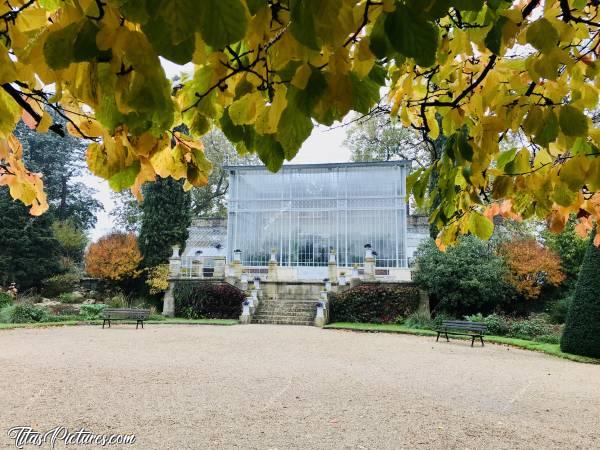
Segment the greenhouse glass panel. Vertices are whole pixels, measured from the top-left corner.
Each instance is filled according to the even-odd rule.
[[[406,218],[407,208],[405,188],[407,171],[411,168],[409,160],[388,162],[299,165],[287,165],[274,174],[259,166],[229,166],[230,178],[228,213],[228,257],[231,262],[234,249],[242,250],[242,264],[249,266],[266,266],[273,250],[281,266],[326,266],[330,249],[335,249],[339,267],[364,263],[364,244],[370,244],[376,253],[377,267],[406,267]]]

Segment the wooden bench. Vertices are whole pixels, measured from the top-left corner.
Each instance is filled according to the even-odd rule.
[[[141,323],[143,329],[144,321],[148,319],[151,310],[143,309],[112,308],[105,308],[103,311],[103,323],[102,328],[104,328],[107,321],[110,328],[111,326],[111,321],[116,320],[136,320],[136,330]]]
[[[448,334],[457,335],[462,335],[471,336],[471,346],[473,346],[476,338],[480,339],[482,346],[484,346],[483,337],[487,329],[487,325],[482,322],[456,321],[447,320],[442,322],[442,325],[437,330],[437,334],[436,343],[439,339],[440,335],[445,335],[448,342],[449,340]]]

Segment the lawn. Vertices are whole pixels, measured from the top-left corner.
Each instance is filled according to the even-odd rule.
[[[484,341],[492,343],[511,346],[529,350],[541,352],[562,358],[583,363],[600,364],[600,360],[598,359],[565,353],[560,350],[560,345],[506,337],[500,336],[486,335]],[[431,330],[410,328],[403,325],[389,324],[359,323],[338,322],[326,325],[324,328],[329,329],[339,329],[366,332],[373,332],[396,333],[426,336],[437,336],[436,332]],[[455,339],[466,339],[466,337],[454,336]]]
[[[195,319],[173,318],[164,318],[160,320],[149,320],[144,322],[145,324],[156,325],[162,324],[171,325],[175,324],[188,325],[220,325],[227,326],[239,324],[239,321],[234,319]],[[89,325],[102,325],[102,319],[97,320],[71,320],[59,322],[47,322],[25,323],[19,323],[15,324],[11,323],[0,323],[0,329],[29,328],[34,328],[60,326]],[[136,324],[136,321],[130,321],[126,320],[115,322],[115,324]]]

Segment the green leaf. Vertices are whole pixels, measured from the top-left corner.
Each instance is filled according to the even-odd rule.
[[[500,55],[501,50],[502,38],[502,32],[504,25],[509,21],[505,16],[500,16],[488,32],[485,38],[484,42],[487,48],[491,51],[496,55]]]
[[[148,7],[147,3],[153,0],[118,0],[119,4],[119,10],[127,20],[141,24],[145,24],[150,18],[148,11]],[[156,3],[149,6],[153,8],[157,8],[158,6]]]
[[[467,161],[472,162],[474,153],[472,147],[469,143],[467,139],[466,133],[462,132],[458,134],[457,145],[460,153],[463,158]]]
[[[186,39],[174,45],[171,39],[171,33],[166,23],[162,17],[156,16],[145,24],[142,28],[147,37],[157,54],[177,64],[183,65],[191,61],[195,48],[195,38],[193,33]]]
[[[587,135],[588,129],[588,119],[582,111],[570,105],[565,105],[560,108],[559,116],[559,120],[561,131],[567,136],[583,136]]]
[[[576,195],[574,191],[568,187],[566,183],[559,183],[555,188],[552,194],[552,200],[558,204],[562,206],[567,207],[571,205]]]
[[[314,107],[327,89],[328,85],[326,80],[322,72],[316,69],[312,68],[312,72],[305,89],[301,90],[291,85],[288,88],[287,98],[288,104],[292,104],[305,115],[310,116]]]
[[[226,109],[221,117],[220,122],[221,129],[225,135],[231,142],[238,143],[244,141],[250,142],[254,139],[249,136],[254,134],[253,130],[249,127],[234,124],[230,117],[228,109]]]
[[[248,13],[244,4],[239,0],[203,0],[199,3],[192,0],[199,14],[190,14],[191,17],[197,20],[197,26],[204,40],[209,46],[219,49],[241,40],[245,36],[248,19]]]
[[[589,161],[587,156],[583,155],[578,155],[572,158],[571,158],[564,162],[560,170],[559,176],[561,180],[568,185],[571,190],[575,191],[579,191],[586,181],[586,173],[589,168]]]
[[[149,11],[151,11],[151,16],[156,18],[159,14],[163,19],[166,24],[165,31],[169,36],[169,41],[176,45],[187,40],[192,37],[200,22],[205,12],[200,10],[198,14],[192,13],[198,10],[206,3],[211,3],[207,0],[200,2],[193,0],[163,0],[157,8],[152,3],[156,4],[156,0],[149,0]]]
[[[311,119],[293,106],[289,104],[283,112],[279,121],[278,128],[276,136],[284,151],[284,155],[287,160],[291,160],[296,154],[305,140],[310,136],[313,126]]]
[[[421,15],[418,15],[409,8],[400,4],[397,4],[395,11],[387,15],[385,22],[385,30],[389,40],[394,49],[403,55],[414,59],[418,65],[426,67],[433,65],[435,63],[438,40],[438,28],[434,23],[427,20]]]
[[[483,8],[484,0],[451,0],[450,2],[452,6],[458,10],[465,11],[479,11]]]
[[[411,174],[407,178],[407,192],[412,192],[416,203],[420,207],[422,206],[425,198],[425,195],[431,174],[433,166],[425,170],[419,169]]]
[[[535,135],[533,141],[540,146],[547,147],[549,143],[554,142],[558,136],[559,128],[559,124],[558,119],[552,108],[548,108],[543,118],[539,124],[539,128],[536,130]]]
[[[99,61],[106,62],[110,61],[112,54],[111,50],[102,51],[97,47],[96,40],[96,36],[99,30],[98,26],[92,20],[84,20],[80,27],[75,41],[73,47],[73,62],[92,61],[96,60]]]
[[[268,4],[267,0],[248,0],[246,1],[250,14],[252,15],[256,14],[262,7],[268,6]]]
[[[353,109],[363,114],[367,114],[375,104],[379,101],[380,97],[379,90],[380,86],[368,76],[361,81],[354,72],[350,72],[349,75],[352,87],[352,93]]]
[[[369,47],[371,51],[377,58],[381,59],[392,54],[394,51],[385,30],[385,24],[386,14],[380,14],[373,26],[369,39]]]
[[[530,162],[530,154],[527,149],[523,148],[516,155],[514,159],[505,166],[505,171],[507,174],[514,175],[522,174],[530,171],[531,167]]]
[[[291,20],[290,31],[297,41],[313,50],[320,50],[321,46],[317,39],[317,35],[314,20],[315,13],[318,9],[318,0],[293,0],[291,8]]]
[[[79,23],[72,23],[61,29],[51,32],[44,43],[44,56],[48,65],[51,69],[58,70],[67,68],[73,60],[73,47],[79,31]]]
[[[284,150],[280,143],[276,141],[273,135],[262,135],[256,134],[255,139],[256,151],[260,159],[271,172],[277,172],[281,167],[285,159]]]
[[[559,33],[546,18],[542,18],[535,21],[530,25],[528,27],[526,33],[526,38],[527,42],[540,51],[546,51],[551,49],[556,46],[559,39]]]
[[[118,172],[109,178],[109,186],[114,190],[118,192],[133,185],[137,176],[140,171],[140,161],[135,161],[132,165],[119,172]]]
[[[494,226],[492,222],[488,218],[477,212],[472,212],[469,217],[469,231],[476,236],[484,240],[488,240],[491,236],[493,232]]]
[[[496,164],[497,168],[502,169],[510,162],[514,159],[516,152],[516,148],[513,148],[509,150],[501,153],[500,153],[496,161]]]

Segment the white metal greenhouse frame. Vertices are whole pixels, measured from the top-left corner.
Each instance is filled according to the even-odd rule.
[[[309,266],[326,266],[330,249],[335,248],[338,266],[350,266],[364,263],[364,244],[370,244],[377,255],[377,267],[407,267],[406,249],[407,223],[406,177],[410,169],[410,161],[296,165],[284,165],[278,173],[271,173],[261,166],[231,166],[226,168],[229,172],[229,190],[227,244],[228,260],[232,261],[233,250],[242,250],[242,263],[247,266],[267,266],[271,250],[275,250],[279,265],[296,267]]]

